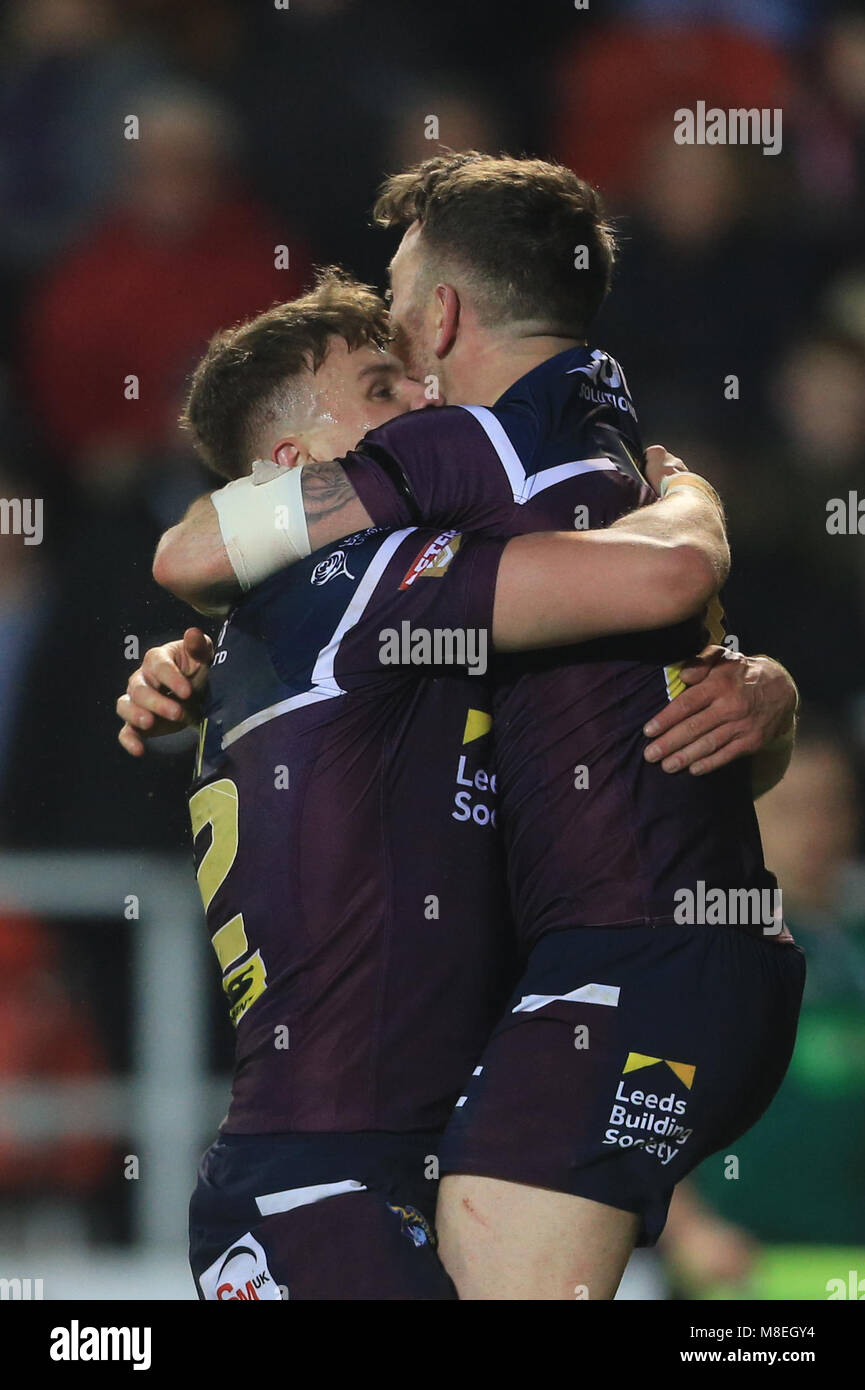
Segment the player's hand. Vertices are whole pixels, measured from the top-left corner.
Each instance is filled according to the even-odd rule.
[[[185,632],[183,638],[148,650],[141,665],[129,679],[126,693],[117,700],[116,711],[123,724],[117,740],[131,756],[141,756],[145,750],[144,740],[177,732],[182,727],[198,724],[200,699],[213,658],[212,640],[199,629],[192,627]]]
[[[682,665],[681,678],[688,687],[644,726],[644,732],[652,741],[643,753],[648,762],[659,762],[665,772],[677,772],[686,768],[695,776],[714,771],[742,756],[753,755],[789,733],[794,723],[798,699],[795,683],[785,669],[767,656],[749,657],[720,646],[709,646],[698,656]]]
[[[645,475],[652,489],[659,495],[662,479],[678,473],[690,473],[694,471],[688,468],[681,459],[669,453],[665,447],[660,445],[652,445],[647,447],[645,454],[646,466]]]

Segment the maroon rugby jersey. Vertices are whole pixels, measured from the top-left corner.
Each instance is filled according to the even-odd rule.
[[[675,666],[709,640],[702,623],[696,620],[666,630],[505,659],[497,664],[494,696],[495,752],[511,900],[522,945],[527,949],[545,932],[574,926],[673,922],[682,888],[696,895],[711,889],[773,889],[776,881],[766,870],[752,801],[749,760],[741,760],[707,777],[667,774],[644,760],[643,724],[682,688]],[[370,433],[344,462],[347,474],[377,525],[448,524],[499,537],[540,530],[602,527],[654,498],[633,461],[643,456],[632,405],[620,367],[603,352],[582,347],[560,353],[521,378],[491,408],[447,407],[400,417]]]
[[[213,665],[197,775],[190,797],[198,876],[238,1046],[227,1132],[425,1130],[442,1128],[485,1042],[514,978],[499,839],[495,830],[496,782],[491,770],[491,692],[478,640],[460,650],[458,633],[489,631],[501,542],[466,543],[455,532],[370,529],[273,576],[243,599],[223,627]]]

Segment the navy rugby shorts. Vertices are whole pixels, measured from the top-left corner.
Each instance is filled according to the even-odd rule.
[[[434,1169],[439,1134],[324,1134],[221,1135],[204,1155],[190,1204],[190,1264],[200,1299],[222,1301],[316,1300],[456,1300],[456,1292],[437,1255],[433,1227],[437,1182],[425,1175]]]
[[[733,1145],[765,1111],[781,1083],[792,1055],[805,975],[804,956],[799,947],[732,926],[580,927],[548,934],[534,947],[522,978],[452,1116],[439,1149],[441,1172],[479,1175],[578,1195],[640,1215],[639,1245],[653,1244],[662,1231],[674,1185],[710,1154]]]

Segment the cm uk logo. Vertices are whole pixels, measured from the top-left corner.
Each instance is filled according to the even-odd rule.
[[[248,1231],[242,1236],[200,1275],[200,1285],[206,1301],[277,1301],[282,1299],[282,1294],[269,1269],[265,1250]]]
[[[636,1086],[630,1078],[634,1072],[656,1068],[668,1070],[688,1093],[692,1087],[696,1071],[695,1065],[635,1052],[629,1052],[618,1084],[603,1141],[604,1145],[615,1145],[622,1149],[639,1148],[666,1167],[679,1154],[693,1132],[684,1122],[687,1115],[688,1098],[682,1096],[675,1090],[652,1090]],[[659,1071],[650,1079],[658,1085],[665,1073]]]

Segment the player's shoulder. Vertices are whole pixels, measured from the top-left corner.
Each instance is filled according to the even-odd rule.
[[[308,590],[322,590],[339,580],[355,583],[360,579],[383,549],[391,551],[414,528],[404,528],[399,531],[382,527],[369,527],[341,538],[317,550],[291,566],[278,571],[245,596],[238,608],[263,608],[283,599],[288,602],[295,600],[308,603]]]
[[[333,639],[334,634],[351,624],[356,611],[362,611],[415,528],[397,530],[371,527],[344,537],[287,568],[282,569],[248,592],[233,609],[220,636],[220,643],[229,653],[242,652],[244,661],[250,661],[254,651],[264,656],[276,666],[295,668],[298,660],[303,670]]]
[[[470,444],[478,440],[479,426],[471,410],[463,406],[430,406],[423,409],[404,413],[369,432],[358,446],[357,452],[376,456],[376,452],[383,450],[399,457],[408,451],[423,451],[432,447],[438,450],[464,438]]]

